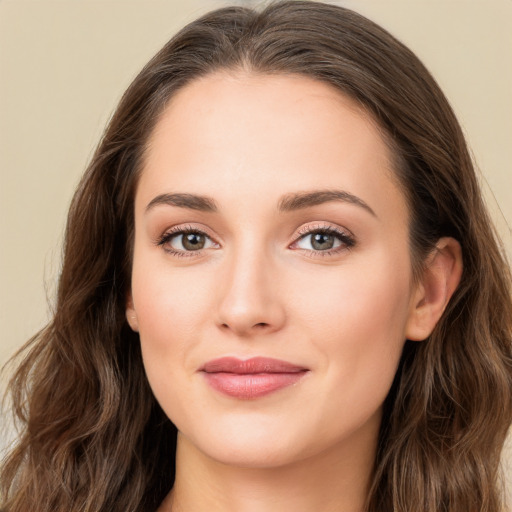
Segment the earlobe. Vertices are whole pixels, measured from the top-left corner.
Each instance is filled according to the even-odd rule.
[[[459,242],[450,237],[443,237],[437,243],[435,248],[427,259],[421,281],[418,285],[412,298],[411,309],[406,328],[406,339],[417,341],[425,340],[432,332],[435,326],[441,317],[449,301],[459,284],[463,271],[462,252]]]
[[[127,298],[126,307],[125,313],[127,321],[129,325],[134,332],[139,332],[139,329],[137,315],[133,303],[132,297],[130,292]]]

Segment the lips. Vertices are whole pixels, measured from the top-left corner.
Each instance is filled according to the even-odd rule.
[[[242,360],[232,357],[225,357],[207,362],[200,370],[208,383],[213,389],[228,396],[240,399],[252,399],[259,398],[299,382],[309,370],[303,367],[285,361],[262,357],[257,357],[246,360]]]

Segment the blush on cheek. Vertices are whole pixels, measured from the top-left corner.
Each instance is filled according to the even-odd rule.
[[[325,323],[324,337],[319,346],[323,346],[327,353],[338,353],[339,357],[334,359],[342,363],[345,369],[340,374],[356,378],[358,374],[367,376],[370,381],[373,375],[387,375],[392,381],[405,341],[405,329],[408,306],[409,292],[405,286],[401,289],[397,284],[399,280],[390,279],[390,276],[381,274],[381,278],[368,280],[358,287],[353,286],[353,294],[340,294],[329,303],[325,302],[323,311],[331,311],[332,318],[323,315]],[[338,304],[336,308],[331,307],[334,303]],[[328,347],[325,343],[331,341]]]

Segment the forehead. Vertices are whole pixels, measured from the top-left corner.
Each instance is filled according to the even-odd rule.
[[[303,189],[341,187],[348,191],[371,197],[387,190],[401,196],[392,163],[393,157],[385,138],[375,121],[357,103],[328,84],[307,77],[294,75],[269,75],[244,72],[218,72],[193,81],[175,94],[163,112],[149,139],[138,194],[143,195],[146,202],[167,188],[207,195],[214,191],[228,199],[229,192],[236,192],[238,197],[259,194],[261,198]]]

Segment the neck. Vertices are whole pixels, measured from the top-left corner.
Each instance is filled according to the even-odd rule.
[[[346,440],[319,454],[278,467],[253,468],[231,466],[213,459],[202,452],[182,434],[178,433],[175,486],[160,508],[159,512],[252,512],[258,511],[273,512],[288,510],[296,512],[323,511],[363,512],[375,458],[378,432],[378,421],[363,432],[359,431],[357,437]]]

